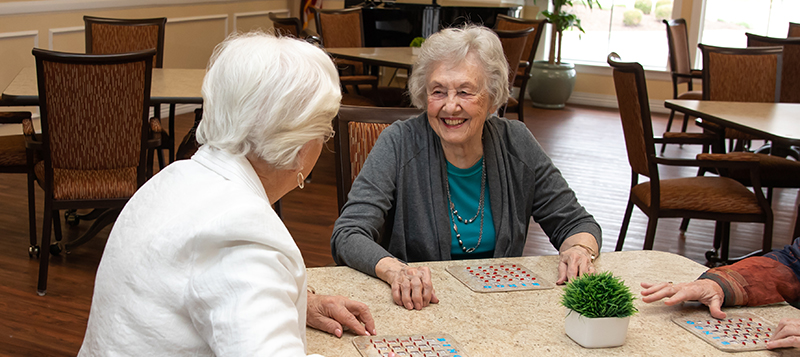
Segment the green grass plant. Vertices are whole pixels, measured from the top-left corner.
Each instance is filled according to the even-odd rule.
[[[593,274],[586,274],[571,281],[565,286],[562,298],[562,305],[588,318],[621,317],[631,316],[638,311],[633,304],[634,297],[630,290],[620,278],[616,277],[610,272],[604,272]]]

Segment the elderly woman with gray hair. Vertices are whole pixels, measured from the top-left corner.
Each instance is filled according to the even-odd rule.
[[[80,356],[132,355],[205,356],[305,356],[305,324],[341,337],[343,326],[360,335],[375,335],[374,322],[366,305],[340,296],[322,296],[307,288],[305,267],[301,253],[271,204],[302,183],[317,161],[324,141],[332,134],[331,120],[338,111],[341,96],[337,72],[330,58],[318,48],[303,41],[258,33],[230,37],[216,48],[203,83],[204,117],[197,131],[198,141],[204,144],[191,159],[175,162],[149,180],[127,203],[112,230],[99,266],[88,325]]]
[[[424,42],[408,84],[413,105],[427,112],[417,117],[394,123],[381,134],[354,183],[333,232],[331,244],[335,261],[379,278],[390,284],[394,302],[408,309],[420,309],[437,300],[428,267],[409,267],[406,262],[521,256],[525,245],[530,218],[538,222],[560,253],[557,284],[581,274],[594,271],[593,262],[601,245],[601,229],[592,216],[579,204],[573,191],[523,123],[499,118],[494,113],[509,97],[508,66],[498,37],[486,27],[468,25],[462,28],[441,30]]]

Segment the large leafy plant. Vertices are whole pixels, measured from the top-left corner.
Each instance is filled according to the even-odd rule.
[[[631,316],[638,311],[633,304],[634,297],[623,281],[609,272],[587,274],[570,281],[564,289],[564,294],[561,301],[562,305],[588,318],[621,317]]]
[[[573,6],[573,0],[550,0],[554,11],[543,11],[542,13],[549,21],[552,24],[556,34],[550,38],[549,64],[561,64],[561,53],[562,35],[563,31],[574,27],[583,33],[586,33],[581,26],[580,19],[573,13],[569,13],[562,8],[565,6]],[[598,0],[576,0],[577,3],[581,3],[586,5],[591,9],[595,4],[598,8],[602,8]]]

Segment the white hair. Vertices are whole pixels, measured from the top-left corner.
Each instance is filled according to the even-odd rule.
[[[332,132],[331,121],[338,111],[341,98],[341,91],[337,71],[330,57],[322,50],[306,42],[288,37],[281,37],[257,31],[244,34],[234,34],[215,47],[202,86],[204,115],[196,133],[198,142],[237,155],[255,155],[277,169],[296,169],[299,164],[297,157],[301,148],[310,141],[328,137]]]
[[[484,83],[479,83],[481,90],[486,90],[491,100],[492,108],[497,108],[507,102],[510,93],[508,79],[509,67],[503,51],[502,44],[496,34],[491,30],[482,26],[468,24],[460,28],[450,28],[444,29],[432,35],[423,43],[408,84],[411,101],[414,106],[421,109],[427,109],[427,93],[426,86],[432,71],[438,64],[445,63],[456,65],[465,60],[470,53],[475,54],[480,63],[480,67],[484,70]]]

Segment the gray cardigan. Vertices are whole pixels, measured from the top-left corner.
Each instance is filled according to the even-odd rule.
[[[367,158],[363,168],[353,183],[347,202],[335,224],[331,240],[332,256],[337,264],[346,265],[375,277],[375,266],[380,259],[390,255],[407,262],[451,260],[451,232],[444,185],[446,165],[440,139],[428,124],[427,117],[424,113],[417,117],[395,123],[383,131]],[[578,202],[576,196],[558,170],[523,123],[491,116],[486,122],[483,131],[484,153],[491,207],[496,234],[494,257],[522,256],[531,216],[541,226],[557,250],[566,238],[581,232],[587,232],[593,235],[601,247],[601,229],[597,222]]]

